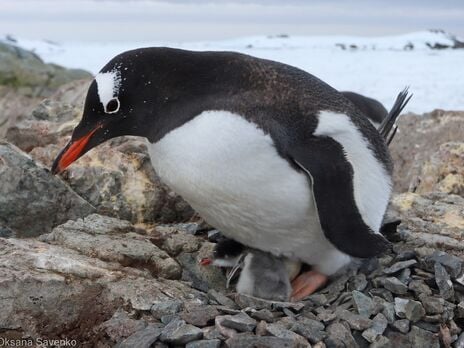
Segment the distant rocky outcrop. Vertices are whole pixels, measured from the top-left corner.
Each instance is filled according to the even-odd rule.
[[[34,97],[38,96],[43,97],[48,96],[56,90],[60,86],[71,81],[81,79],[87,79],[91,77],[91,74],[83,70],[77,69],[69,69],[53,64],[47,64],[43,62],[41,58],[34,53],[13,44],[0,41],[0,86],[8,86],[13,88],[23,95]]]

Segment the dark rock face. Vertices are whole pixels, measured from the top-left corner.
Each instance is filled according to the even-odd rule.
[[[4,142],[0,142],[0,170],[2,181],[0,188],[0,223],[11,230],[18,236],[26,237],[37,236],[44,233],[50,232],[53,227],[68,220],[88,215],[95,210],[92,206],[68,187],[65,183],[58,178],[51,175],[49,171],[37,165],[31,158],[14,146]]]

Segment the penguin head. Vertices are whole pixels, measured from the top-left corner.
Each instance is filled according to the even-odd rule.
[[[57,157],[52,167],[52,173],[59,173],[92,148],[112,138],[125,135],[143,136],[155,142],[168,132],[184,123],[191,113],[198,113],[201,109],[200,103],[203,99],[200,91],[208,85],[206,67],[198,64],[195,52],[164,48],[143,48],[122,53],[105,65],[90,84],[85,102],[82,119],[74,130],[70,141]]]

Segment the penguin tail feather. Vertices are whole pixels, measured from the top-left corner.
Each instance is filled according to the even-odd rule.
[[[388,114],[379,127],[378,130],[381,135],[385,140],[388,146],[390,144],[396,133],[398,128],[397,124],[397,120],[402,111],[409,101],[413,95],[408,92],[409,87],[405,87],[398,95],[393,106]]]

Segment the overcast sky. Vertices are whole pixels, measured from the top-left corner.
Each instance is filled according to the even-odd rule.
[[[317,0],[313,1],[293,0],[216,1],[194,0],[157,1],[151,0],[0,0],[0,35],[7,33],[26,38],[62,41],[195,41],[223,39],[241,36],[279,34],[284,33],[292,35],[352,35],[371,36],[396,34],[433,28],[440,28],[464,37],[464,0],[414,0],[410,1],[382,0],[355,0],[351,1]]]

